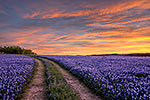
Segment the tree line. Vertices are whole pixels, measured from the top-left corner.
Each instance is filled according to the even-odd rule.
[[[1,47],[0,45],[0,54],[32,54],[36,55],[36,52],[35,54],[32,50],[28,49],[25,49],[18,46],[5,46]]]

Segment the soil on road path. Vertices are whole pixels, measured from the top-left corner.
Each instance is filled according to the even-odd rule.
[[[38,62],[37,69],[36,67],[37,71],[35,71],[34,75],[30,83],[29,84],[27,89],[26,89],[24,94],[22,100],[46,100],[46,83],[44,81],[45,77],[44,79],[44,67],[41,61],[40,61],[36,59],[34,59]]]

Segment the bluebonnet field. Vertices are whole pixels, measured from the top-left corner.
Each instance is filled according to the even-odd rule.
[[[34,62],[35,61],[31,58],[26,56],[21,55],[1,54],[0,55],[0,100],[2,99],[5,100],[13,100],[17,98],[18,93],[22,92],[22,89],[31,77],[31,73],[33,72]]]
[[[130,100],[128,99],[137,100],[150,100],[150,57],[139,57],[119,56],[50,56],[46,55],[48,56],[41,56],[39,57],[44,57],[58,62],[71,72],[78,77],[83,81],[98,94],[102,96],[107,99],[116,100],[116,99],[121,100]]]

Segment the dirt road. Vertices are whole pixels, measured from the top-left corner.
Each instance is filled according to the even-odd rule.
[[[42,62],[36,59],[37,63],[38,61],[37,71],[35,71],[35,73],[30,83],[29,84],[27,89],[26,89],[24,94],[22,100],[46,100],[46,85],[44,81],[44,67],[42,63]]]

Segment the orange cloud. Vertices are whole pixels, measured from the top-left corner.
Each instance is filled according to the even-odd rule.
[[[46,12],[40,13],[39,11],[35,12],[31,13],[33,14],[28,14],[24,16],[24,18],[37,19],[47,19],[51,18],[64,17],[70,17],[83,16],[87,16],[93,13],[93,11],[91,10],[86,10],[76,11],[70,12],[66,12],[63,10],[61,11],[55,12],[53,12],[49,11],[51,12]],[[41,17],[36,17],[39,16]]]
[[[31,15],[29,14],[24,15],[24,18],[30,18],[31,19],[41,14],[39,11],[34,11]]]

